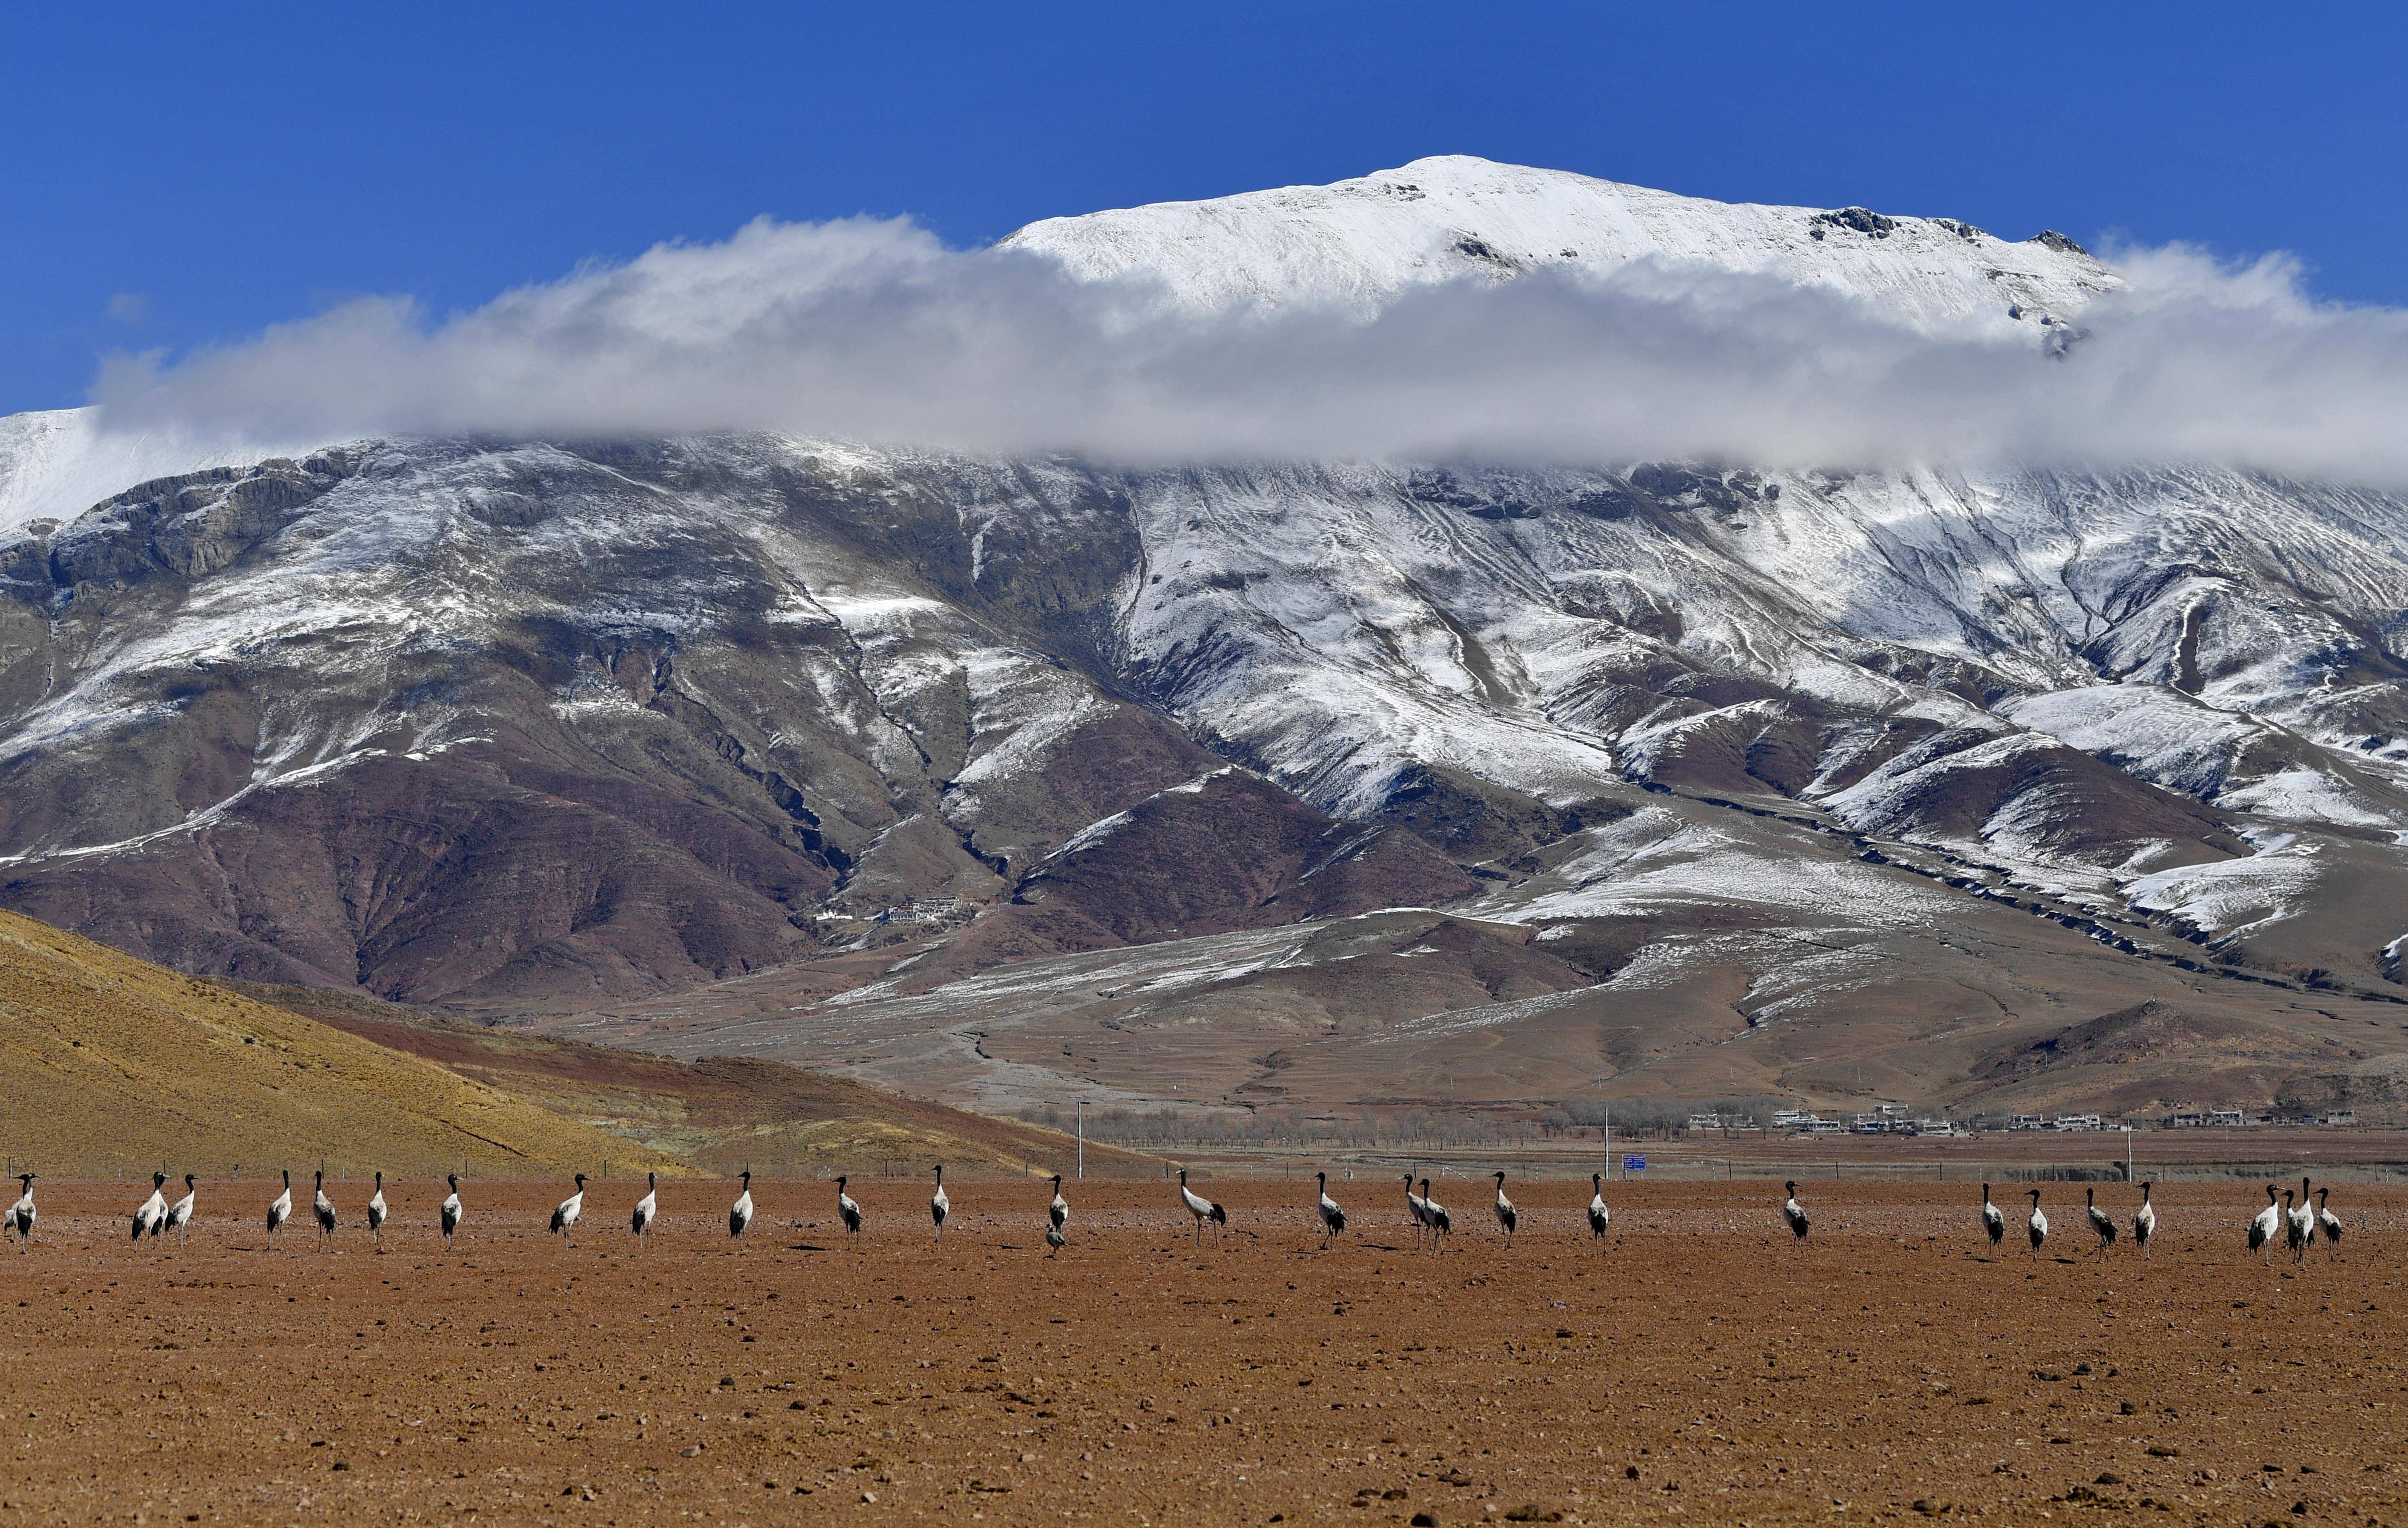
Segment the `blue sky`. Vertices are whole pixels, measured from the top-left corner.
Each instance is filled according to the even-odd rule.
[[[2408,22],[2395,7],[2333,6],[2286,13],[2240,7],[1289,4],[1041,6],[45,7],[10,15],[0,76],[0,412],[81,402],[101,355],[227,341],[362,293],[414,293],[438,313],[669,238],[720,239],[748,219],[910,213],[953,242],[982,242],[1041,216],[1347,177],[1435,152],[1471,152],[1712,196],[1960,216],[2012,238],[2052,225],[2086,239],[2193,240],[2230,254],[2296,250],[2329,296],[2408,304],[2408,117],[2398,102]]]

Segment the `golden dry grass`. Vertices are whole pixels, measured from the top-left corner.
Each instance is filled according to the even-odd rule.
[[[154,1165],[217,1176],[237,1165],[258,1172],[319,1165],[424,1176],[465,1165],[473,1172],[535,1178],[631,1153],[626,1142],[424,1060],[144,962],[14,914],[0,913],[0,1064],[9,1082],[0,1092],[0,1150],[15,1164],[50,1175],[137,1171]]]

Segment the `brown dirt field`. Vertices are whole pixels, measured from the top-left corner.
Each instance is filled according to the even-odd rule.
[[[2408,1407],[2408,1191],[2349,1186],[2337,1205],[2351,1225],[2339,1261],[2261,1267],[2241,1249],[2247,1185],[2170,1185],[2155,1258],[2087,1259],[2079,1191],[2047,1190],[2057,1234],[2042,1261],[1976,1246],[1969,1192],[1920,1185],[1809,1185],[1814,1238],[1793,1247],[1763,1182],[1616,1185],[1613,1247],[1594,1253],[1577,1219],[1586,1185],[1527,1184],[1522,1245],[1504,1252],[1477,1188],[1451,1185],[1458,1247],[1439,1258],[1414,1252],[1393,1183],[1367,1178],[1338,1186],[1356,1222],[1338,1250],[1315,1251],[1309,1177],[1205,1181],[1233,1212],[1226,1246],[1195,1250],[1167,1183],[1073,1185],[1072,1247],[1056,1262],[1041,1257],[1042,1185],[1000,1178],[949,1183],[958,1210],[940,1250],[926,1234],[924,1179],[855,1182],[872,1227],[858,1255],[840,1250],[826,1183],[755,1180],[764,1221],[740,1250],[724,1235],[726,1184],[664,1185],[665,1232],[638,1253],[624,1220],[638,1185],[595,1182],[574,1249],[540,1230],[558,1185],[470,1183],[470,1229],[448,1256],[428,1228],[438,1187],[403,1183],[385,1256],[350,1223],[330,1250],[261,1249],[262,1184],[204,1185],[204,1214],[186,1250],[123,1244],[136,1185],[46,1184],[42,1241],[0,1254],[0,1400],[19,1438],[0,1490],[3,1522],[1198,1522],[1472,1523],[1561,1512],[1564,1521],[1849,1522],[1938,1513],[1989,1521],[2398,1522],[2408,1517],[2408,1464],[2396,1446]],[[365,1186],[337,1193],[351,1221]]]

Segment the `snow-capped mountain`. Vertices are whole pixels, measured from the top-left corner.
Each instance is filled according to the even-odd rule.
[[[188,969],[321,983],[703,1050],[753,1045],[992,1106],[1083,1094],[1302,1107],[1653,1094],[2041,1099],[2391,1098],[2408,831],[2408,503],[2379,493],[2227,470],[1793,472],[1725,464],[1251,464],[1142,471],[1062,459],[997,461],[752,436],[598,444],[360,439],[284,450],[111,435],[66,413],[0,421],[0,903]],[[1349,182],[1035,223],[1006,242],[1096,278],[1147,278],[1190,304],[1381,303],[1416,282],[1656,259],[1830,286],[1914,326],[2061,324],[2118,277],[2057,236],[2010,244],[1949,220],[1716,204],[1471,159],[1433,159]]]
[[[1181,300],[1200,307],[1320,302],[1377,307],[1411,286],[1467,278],[1506,281],[1541,269],[1600,275],[1641,259],[1763,274],[1861,298],[1883,314],[1922,327],[1968,322],[2039,325],[2062,321],[2121,280],[2070,239],[2050,231],[2014,244],[1956,220],[1887,216],[1859,207],[1837,210],[1716,203],[1555,171],[1507,165],[1468,156],[1438,156],[1330,186],[1298,187],[1037,221],[1010,235],[1002,247],[1046,253],[1090,279],[1139,277],[1162,282]]]

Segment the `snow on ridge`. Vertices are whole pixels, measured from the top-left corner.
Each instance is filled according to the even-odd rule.
[[[0,534],[41,519],[71,520],[103,501],[147,480],[227,465],[245,464],[276,456],[306,454],[322,442],[306,446],[265,444],[245,438],[195,436],[166,430],[115,431],[103,428],[97,407],[31,411],[0,418]]]
[[[1500,280],[1547,267],[1598,276],[1646,258],[1772,275],[1863,297],[1919,326],[1974,319],[2000,327],[2060,323],[2098,294],[2124,284],[2107,266],[2063,238],[2007,242],[1957,221],[1711,201],[1580,176],[1456,155],[1429,158],[1333,185],[1287,187],[1194,202],[1160,204],[1031,222],[998,246],[1052,255],[1084,278],[1155,278],[1182,301],[1204,307],[1268,306],[1295,300],[1375,307],[1412,286],[1463,277]]]

